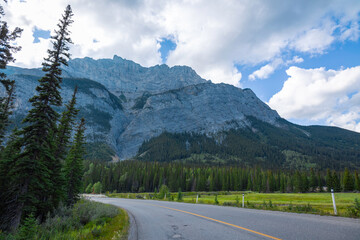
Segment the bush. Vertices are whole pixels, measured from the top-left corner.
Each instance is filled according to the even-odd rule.
[[[100,203],[88,201],[80,200],[79,202],[74,205],[72,212],[73,217],[79,221],[80,223],[84,225],[95,219],[99,219],[109,217],[107,218],[112,218],[119,214],[119,211],[117,207]]]
[[[24,222],[20,227],[18,232],[16,235],[16,239],[19,240],[29,240],[36,239],[36,235],[38,227],[38,224],[36,220],[32,214],[31,215],[27,217],[24,221]]]
[[[225,201],[224,203],[223,201],[223,206],[237,206],[237,204],[233,202]]]
[[[350,207],[347,208],[347,212],[346,214],[350,217],[360,217],[360,201],[356,198],[354,202],[354,205]]]
[[[178,195],[177,194],[177,199],[178,201],[182,201],[183,199],[183,195],[181,189],[182,188],[179,188]]]
[[[215,195],[214,203],[217,205],[219,204],[219,202],[217,198],[217,195]]]
[[[163,184],[160,188],[158,196],[159,199],[163,199],[165,196],[166,195],[168,197],[170,197],[170,193],[169,188],[165,185]]]
[[[96,194],[100,194],[102,190],[102,184],[99,182],[98,182],[94,184],[93,187],[93,192]]]

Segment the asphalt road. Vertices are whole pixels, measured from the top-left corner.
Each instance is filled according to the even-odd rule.
[[[360,221],[357,219],[352,219],[339,217],[321,216],[306,214],[286,213],[282,212],[258,210],[200,204],[194,204],[147,200],[108,198],[102,198],[92,197],[91,200],[102,202],[118,206],[125,209],[130,214],[131,222],[130,239],[151,240],[176,239],[204,239],[208,240],[239,239],[245,240],[252,239],[301,239],[308,240],[313,239],[356,240],[360,240]]]

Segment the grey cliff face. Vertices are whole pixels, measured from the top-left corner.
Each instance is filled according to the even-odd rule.
[[[250,89],[242,89],[226,84],[214,84],[201,78],[191,68],[178,66],[170,68],[164,65],[147,68],[133,62],[115,56],[113,60],[109,59],[95,60],[88,58],[72,60],[64,71],[64,80],[62,86],[62,95],[64,103],[70,100],[75,85],[79,85],[79,92],[77,96],[77,105],[80,109],[79,117],[85,116],[87,123],[87,140],[92,142],[105,141],[116,151],[120,159],[130,158],[136,154],[143,141],[159,135],[164,131],[173,132],[190,132],[203,133],[211,136],[220,131],[245,127],[251,125],[246,116],[252,116],[275,126],[280,116],[260,100],[256,96]],[[5,71],[9,77],[16,80],[17,88],[16,107],[14,117],[17,125],[30,108],[29,98],[34,94],[38,79],[43,73],[38,69],[10,68]]]
[[[90,58],[76,59],[69,61],[69,66],[64,68],[64,76],[86,78],[91,79],[102,84],[115,94],[118,95],[123,92],[128,97],[139,96],[144,92],[157,93],[190,85],[206,82],[206,81],[196,74],[194,70],[188,67],[175,66],[170,68],[166,65],[159,65],[148,68],[143,67],[138,64],[114,55],[114,59],[106,59],[94,60]]]

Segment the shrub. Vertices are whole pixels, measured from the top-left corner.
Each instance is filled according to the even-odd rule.
[[[81,200],[82,201],[80,201],[74,205],[72,212],[73,217],[79,221],[82,225],[84,225],[93,220],[101,218],[107,218],[105,217],[111,218],[115,217],[119,212],[118,208],[114,206],[102,204],[102,203],[93,202]]]
[[[217,195],[215,195],[214,203],[217,205],[219,204],[219,202],[217,198]]]
[[[36,235],[38,227],[38,224],[36,220],[32,214],[25,219],[23,224],[21,225],[17,234],[16,237],[17,240],[29,240],[36,239]]]
[[[163,184],[160,188],[158,196],[158,198],[162,199],[166,196],[165,195],[168,197],[170,197],[170,193],[169,188],[165,185]]]
[[[177,194],[177,199],[178,201],[182,201],[183,199],[183,195],[181,189],[182,188],[179,188],[178,195]]]
[[[350,217],[360,217],[360,201],[356,198],[354,202],[354,205],[347,208],[347,210],[346,214]]]
[[[99,182],[98,182],[94,184],[93,187],[93,192],[96,194],[100,194],[102,190],[102,184]]]

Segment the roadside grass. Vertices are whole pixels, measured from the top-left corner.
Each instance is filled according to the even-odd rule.
[[[48,240],[46,239],[57,240],[64,240],[87,239],[91,240],[95,239],[108,240],[120,240],[127,239],[127,237],[129,226],[129,218],[125,210],[119,208],[114,206],[85,200],[81,200],[71,208],[62,207],[58,209],[54,216],[49,216],[45,222],[41,224],[37,224],[35,218],[31,224],[20,226],[18,232],[13,234],[0,234],[0,239],[13,240],[28,239],[30,240],[35,239]]]
[[[242,194],[245,193],[245,207],[249,208],[271,210],[304,213],[310,213],[324,215],[334,215],[331,193],[261,193],[244,191],[246,192],[183,192],[183,198],[182,202],[195,203],[198,194],[198,203],[203,204],[215,204],[215,196],[217,196],[218,205],[240,207],[242,206]],[[351,213],[350,209],[353,208],[354,204],[356,198],[360,200],[360,193],[335,193],[335,197],[338,216],[349,217],[359,217]],[[153,193],[108,193],[109,197],[129,198],[148,199],[156,199]],[[166,200],[172,200],[176,201],[177,193],[173,192],[169,197],[168,195]],[[157,199],[158,200],[165,200],[163,199]]]

